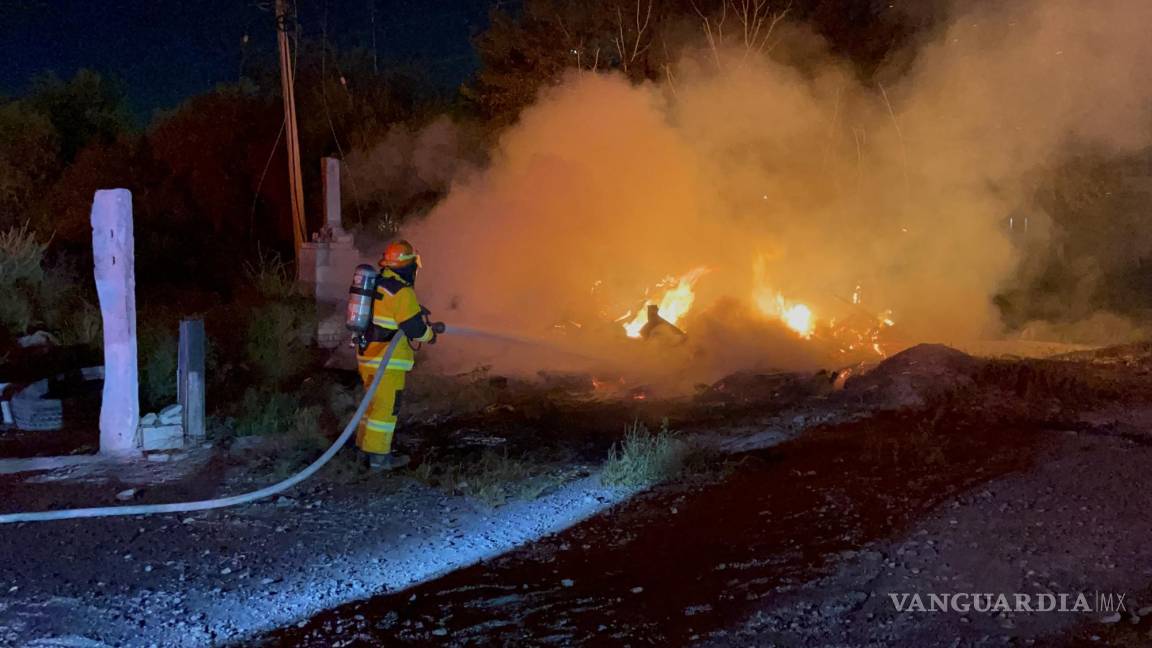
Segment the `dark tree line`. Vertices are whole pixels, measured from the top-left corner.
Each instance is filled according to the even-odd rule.
[[[481,116],[500,126],[512,121],[520,109],[532,102],[540,87],[560,82],[566,69],[615,70],[635,81],[666,80],[684,45],[745,48],[763,53],[769,51],[779,38],[775,28],[783,21],[803,22],[816,30],[826,41],[830,51],[854,63],[861,77],[867,79],[886,65],[897,66],[900,54],[911,44],[915,36],[930,31],[943,16],[942,3],[931,0],[908,7],[885,0],[797,0],[770,2],[766,0],[607,0],[603,2],[581,2],[570,0],[526,0],[516,12],[494,11],[488,29],[477,37],[474,44],[481,64],[474,83],[461,90]]]

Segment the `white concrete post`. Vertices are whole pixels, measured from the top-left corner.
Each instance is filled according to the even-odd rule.
[[[322,160],[322,168],[324,204],[325,226],[331,229],[334,239],[343,233],[342,226],[340,176],[340,159],[325,156]]]
[[[102,314],[105,358],[103,397],[100,418],[100,450],[102,454],[123,455],[135,452],[139,416],[133,225],[131,192],[125,189],[97,190],[94,199],[90,218],[93,231],[94,274]]]

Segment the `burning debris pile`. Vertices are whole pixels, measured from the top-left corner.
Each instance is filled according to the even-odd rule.
[[[857,360],[866,355],[887,356],[881,345],[881,334],[895,324],[890,309],[875,316],[864,307],[861,287],[857,284],[850,299],[851,312],[839,318],[834,316],[824,319],[817,316],[808,304],[787,299],[780,293],[772,290],[765,276],[763,260],[758,258],[753,268],[755,279],[751,302],[755,305],[758,318],[784,326],[800,341],[821,346],[845,359]],[[683,342],[686,337],[686,328],[696,297],[696,285],[710,272],[708,267],[698,267],[679,277],[669,275],[655,285],[645,296],[641,304],[613,320],[622,324],[624,333],[628,338],[647,340],[669,334],[676,342]],[[572,325],[581,330],[584,325],[569,321],[555,326],[562,329]],[[599,280],[593,287],[593,292],[604,284]],[[609,311],[601,310],[603,316]]]

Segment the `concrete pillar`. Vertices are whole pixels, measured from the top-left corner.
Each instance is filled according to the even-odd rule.
[[[179,333],[178,376],[177,386],[178,400],[182,407],[184,433],[188,441],[193,443],[204,440],[206,435],[205,422],[205,332],[203,319],[186,319],[181,321]]]
[[[130,191],[122,188],[96,191],[90,217],[93,233],[94,274],[102,314],[105,358],[103,397],[100,418],[100,450],[101,454],[122,455],[135,452],[139,415],[132,198]]]
[[[313,261],[314,294],[320,315],[317,339],[320,346],[326,348],[335,348],[348,338],[343,318],[348,286],[354,269],[361,261],[353,241],[353,236],[342,228],[340,175],[342,162],[335,158],[323,158],[321,162],[323,183],[324,209],[324,225],[316,241],[307,247]]]
[[[342,226],[340,175],[340,160],[336,158],[326,157],[322,159],[322,168],[325,226],[330,231],[333,240],[340,240],[344,232]]]

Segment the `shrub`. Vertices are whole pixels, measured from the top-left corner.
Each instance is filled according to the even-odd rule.
[[[102,317],[100,309],[87,300],[78,298],[73,304],[72,312],[63,319],[58,327],[60,334],[60,339],[63,344],[72,345],[100,346],[102,342]]]
[[[278,476],[286,477],[298,471],[312,462],[327,448],[330,442],[324,435],[321,429],[320,422],[322,408],[318,406],[309,406],[296,409],[285,421],[285,427],[269,431],[273,434],[280,434],[284,437],[278,445],[274,471]]]
[[[602,472],[602,483],[618,486],[639,487],[656,484],[678,476],[683,469],[687,453],[686,445],[669,429],[665,419],[658,434],[653,434],[638,421],[627,427],[624,440],[612,446]]]
[[[140,396],[143,407],[147,410],[156,410],[175,401],[177,390],[178,343],[176,335],[162,326],[147,326],[138,331],[138,352],[140,372]]]
[[[17,336],[24,334],[30,326],[33,312],[32,301],[28,296],[27,292],[20,287],[14,288],[0,288],[0,324],[10,335]]]
[[[14,227],[0,234],[0,324],[10,335],[24,334],[33,322],[37,299],[44,277],[42,263],[46,244],[39,242],[26,224],[18,228]]]
[[[328,387],[327,407],[340,426],[345,425],[358,406],[361,398],[356,391],[334,382]]]
[[[18,228],[14,227],[0,234],[0,285],[8,286],[20,281],[27,281],[38,284],[43,278],[42,261],[47,245],[36,240],[35,235],[26,224]]]
[[[250,387],[245,393],[241,405],[241,409],[236,419],[236,436],[246,436],[279,434],[298,429],[295,421],[296,401],[290,394]]]
[[[292,404],[290,399],[266,408],[255,407],[246,411],[239,422],[238,435],[259,435],[267,437],[266,441],[256,446],[256,462],[252,465],[259,470],[266,470],[274,480],[285,479],[297,473],[320,457],[323,452],[329,448],[333,440],[326,436],[322,424],[323,406],[313,405],[287,409]],[[344,482],[355,481],[367,475],[367,471],[356,456],[344,453],[336,455],[326,466],[322,474],[325,479]],[[245,406],[251,408],[256,397],[246,398]],[[267,398],[268,394],[260,394],[259,399]]]
[[[252,367],[270,384],[278,385],[301,372],[309,363],[308,344],[315,329],[315,306],[310,300],[295,299],[287,301],[266,303],[253,309],[245,335],[245,354]]]
[[[320,432],[320,419],[322,407],[313,405],[299,408],[294,412],[291,426],[287,429],[290,436],[295,439],[307,440],[309,444],[315,444],[317,439],[323,440],[323,436]]]
[[[48,244],[39,242],[31,229],[26,225],[0,233],[0,328],[10,335],[19,336],[36,326],[55,332],[63,344],[99,346],[102,335],[102,320],[99,308],[86,298],[92,292],[90,275],[81,275],[67,259],[57,258],[52,268],[46,270],[44,266],[44,254]]]

